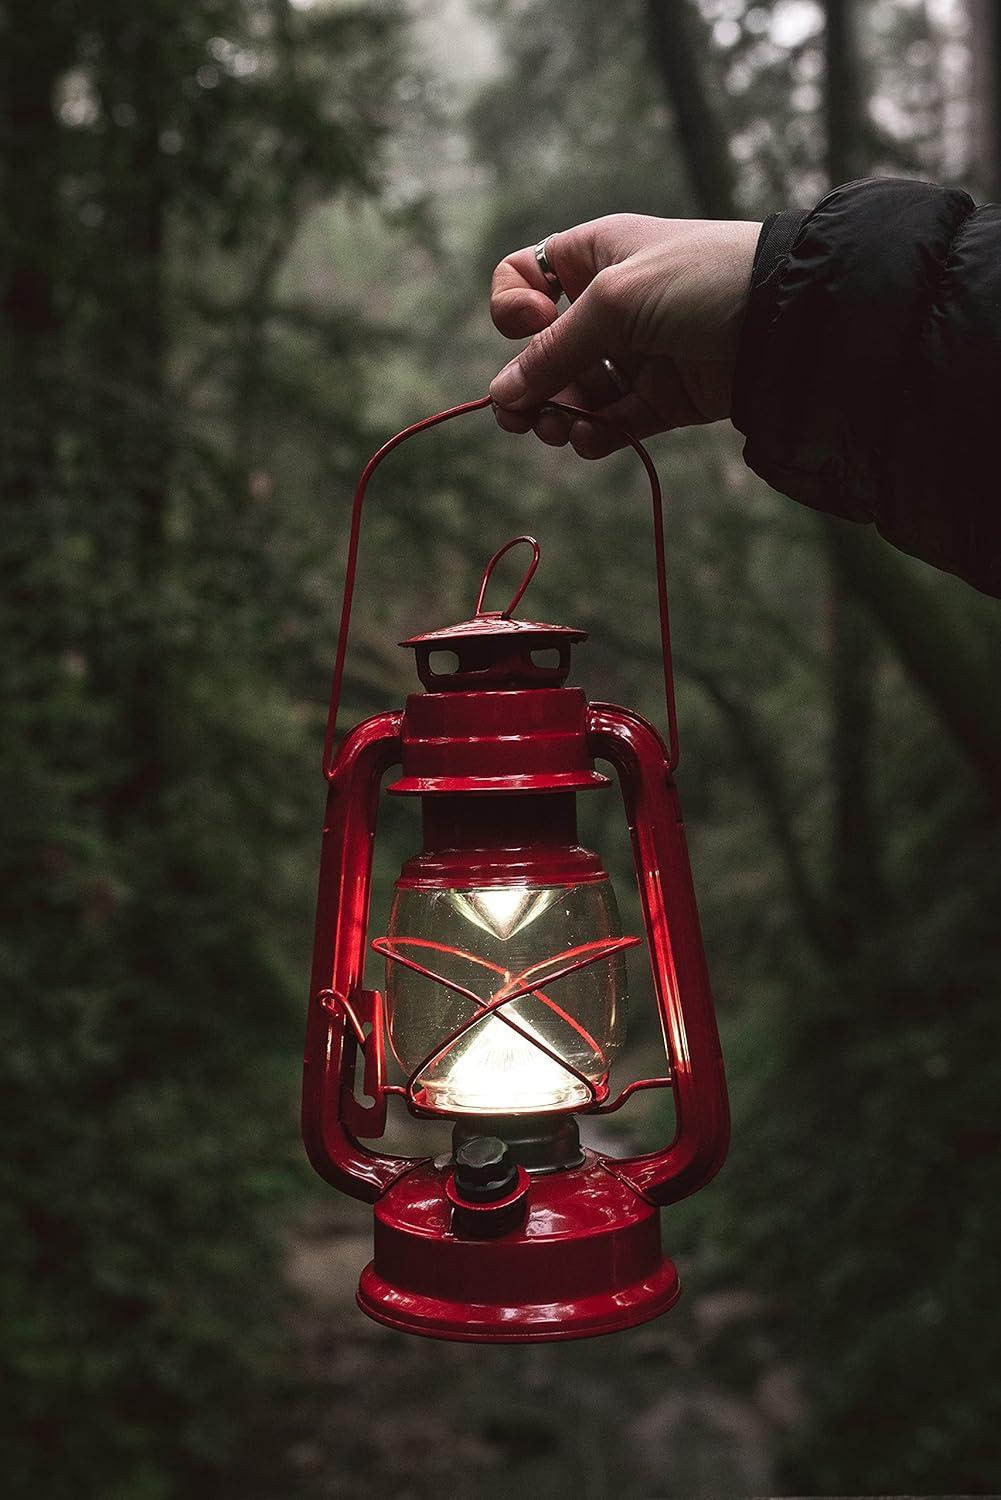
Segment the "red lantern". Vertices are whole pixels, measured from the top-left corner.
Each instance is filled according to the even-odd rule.
[[[329,783],[305,1058],[302,1130],[311,1163],[333,1186],[375,1205],[375,1254],[362,1274],[357,1300],[365,1313],[394,1328],[449,1339],[511,1342],[579,1337],[627,1328],[666,1311],[680,1294],[677,1271],[661,1250],[659,1209],[704,1186],[725,1160],[728,1114],[722,1062],[674,774],[677,752],[659,484],[647,452],[631,437],[651,483],[670,749],[645,719],[564,685],[581,631],[512,618],[540,558],[534,538],[516,537],[489,560],[472,620],[409,640],[425,691],[355,727],[333,755],[364,494],[374,468],[401,440],[489,401],[484,398],[419,422],[387,443],[368,463],[356,492],[324,762]],[[609,1069],[622,1033],[626,950],[641,940],[621,933],[611,884],[598,856],[577,844],[576,794],[607,784],[594,759],[609,763],[618,777],[631,838],[669,1070],[609,1095]],[[400,872],[388,933],[370,943],[386,960],[386,994],[364,988],[372,852],[381,782],[392,766],[402,771],[388,791],[422,799],[424,846]],[[575,1116],[617,1110],[638,1088],[672,1089],[677,1133],[666,1148],[625,1160],[581,1149]],[[383,1135],[390,1096],[400,1097],[414,1116],[453,1120],[453,1152],[435,1160],[385,1155],[362,1145]],[[519,542],[532,547],[532,562],[506,610],[482,611],[487,582],[497,560]],[[387,1082],[387,1040],[407,1080]]]

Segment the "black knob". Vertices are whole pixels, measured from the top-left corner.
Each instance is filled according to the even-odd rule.
[[[498,1137],[478,1136],[466,1141],[456,1152],[454,1174],[455,1188],[461,1196],[471,1202],[490,1202],[502,1198],[514,1190],[518,1182],[518,1168],[505,1145]]]

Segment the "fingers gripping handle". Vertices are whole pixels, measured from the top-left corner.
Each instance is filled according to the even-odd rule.
[[[386,442],[372,455],[360,475],[354,495],[337,646],[323,753],[323,772],[329,781],[333,773],[337,719],[342,687],[357,567],[363,504],[370,479],[383,459],[409,438],[459,416],[481,410],[493,404],[488,395],[429,416],[409,426]],[[675,703],[665,563],[662,491],[653,461],[643,444],[624,428],[582,408],[553,401],[546,404],[570,415],[608,426],[619,432],[641,460],[649,482],[651,494],[660,632],[664,666],[664,683],[668,733],[668,765],[671,772],[676,768],[680,754]],[[513,609],[519,594],[509,607]]]

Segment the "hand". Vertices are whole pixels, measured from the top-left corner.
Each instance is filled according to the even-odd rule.
[[[497,421],[506,430],[523,434],[533,428],[541,440],[558,447],[570,442],[582,457],[600,458],[624,445],[618,435],[596,424],[541,407],[551,398],[593,410],[601,417],[620,422],[638,437],[728,416],[736,350],[760,227],[760,223],[664,219],[617,213],[554,235],[547,240],[547,256],[572,305],[559,314],[530,247],[510,254],[494,269],[490,313],[498,330],[510,338],[534,337],[491,383]],[[630,386],[623,396],[600,361],[609,356]]]

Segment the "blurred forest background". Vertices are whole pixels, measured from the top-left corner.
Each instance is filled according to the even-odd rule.
[[[713,1187],[663,1219],[687,1294],[669,1318],[611,1340],[519,1351],[435,1345],[370,1326],[350,1303],[369,1215],[312,1180],[297,1140],[298,1073],[322,800],[319,757],[352,482],[371,449],[409,420],[480,393],[510,351],[489,326],[485,289],[497,258],[554,230],[607,212],[756,217],[868,172],[926,176],[1001,198],[1001,18],[991,0],[575,0],[141,0],[4,0],[0,7],[0,412],[3,482],[1,817],[3,1491],[9,1497],[146,1500],[180,1497],[551,1496],[991,1492],[1001,1488],[1001,1143],[998,978],[1001,955],[1001,619],[996,602],[772,493],[742,466],[738,436],[722,425],[655,442],[665,492],[684,757],[680,776],[735,1108],[733,1155]],[[659,717],[657,627],[642,477],[625,457],[594,466],[499,433],[485,414],[413,442],[382,469],[368,510],[345,721],[403,700],[413,664],[396,639],[468,614],[485,557],[513,532],[535,531],[545,552],[528,613],[590,630],[577,662],[588,690]],[[613,859],[629,931],[638,924],[620,812],[612,796],[589,803],[587,839]],[[377,863],[384,888],[416,840],[409,809],[388,808]],[[631,1144],[670,1129],[651,1094],[613,1120]],[[644,1067],[657,1027],[638,973],[629,1062]]]

